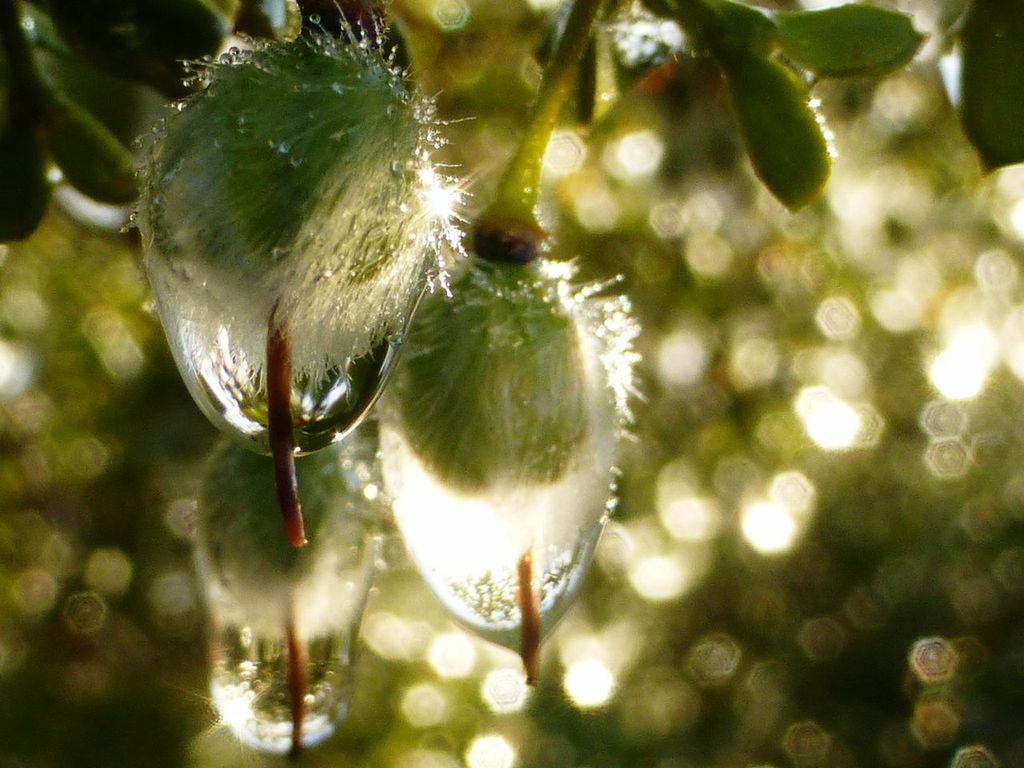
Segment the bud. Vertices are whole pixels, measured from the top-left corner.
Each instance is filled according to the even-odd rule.
[[[269,378],[284,378],[285,414],[290,413],[296,449],[301,452],[319,449],[353,429],[373,403],[391,370],[408,319],[431,275],[438,273],[442,242],[457,242],[458,233],[450,221],[453,194],[431,164],[429,152],[439,144],[432,102],[415,95],[407,80],[370,41],[369,34],[350,31],[342,42],[319,34],[288,43],[255,42],[250,50],[233,49],[214,63],[196,65],[206,88],[178,105],[156,129],[142,173],[142,195],[136,219],[144,241],[144,263],[171,348],[190,393],[213,423],[258,450],[268,451],[267,357],[272,344],[283,363]]]
[[[615,456],[624,424],[635,356],[631,344],[637,332],[625,299],[596,299],[594,288],[580,290],[570,285],[571,269],[545,261],[521,268],[476,261],[453,286],[454,298],[431,297],[414,320],[407,352],[386,395],[381,426],[382,469],[396,519],[410,554],[431,588],[456,619],[486,638],[522,652],[530,681],[537,673],[537,644],[567,608],[587,568],[611,506]]]
[[[314,536],[311,545],[297,550],[279,535],[279,518],[270,460],[230,444],[222,445],[209,463],[201,492],[196,555],[210,614],[212,665],[211,695],[224,723],[244,744],[264,752],[283,753],[318,743],[332,734],[335,724],[345,716],[350,691],[352,646],[381,546],[376,529],[382,512],[375,500],[374,449],[355,437],[338,449],[324,451],[297,464],[297,481],[304,500],[306,526]]]

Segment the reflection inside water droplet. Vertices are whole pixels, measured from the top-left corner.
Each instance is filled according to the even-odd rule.
[[[358,425],[378,398],[396,362],[401,336],[395,335],[382,341],[361,357],[348,359],[331,367],[321,374],[299,374],[293,378],[291,401],[296,446],[301,453],[312,452],[341,439]],[[234,435],[246,437],[258,450],[269,452],[267,429],[268,419],[266,388],[263,379],[263,360],[251,361],[242,353],[233,349],[227,329],[221,328],[216,345],[211,348],[178,351],[178,345],[174,345],[181,369],[191,374],[184,379],[195,400],[212,421]]]
[[[368,491],[380,487],[374,465],[376,443],[357,434],[342,444],[296,462],[297,483],[303,498],[310,544],[297,550],[279,534],[274,483],[269,470],[273,461],[225,441],[208,463],[198,506],[196,558],[210,614],[211,694],[223,724],[246,745],[264,752],[283,754],[322,742],[346,714],[352,678],[350,652],[381,549],[377,526],[384,509]]]
[[[613,439],[587,442],[592,455],[554,482],[498,486],[463,495],[431,472],[413,452],[403,436],[387,425],[382,425],[381,438],[385,478],[393,499],[393,512],[411,555],[426,582],[455,618],[488,639],[518,651],[522,648],[519,567],[525,554],[532,558],[531,588],[541,621],[541,634],[545,634],[565,611],[588,568],[595,545],[607,519],[608,471],[614,446]]]
[[[216,649],[212,667],[211,696],[222,721],[242,743],[263,752],[283,755],[292,749],[293,731],[289,688],[287,643],[285,637],[256,635],[247,627],[226,624],[214,637]],[[349,659],[349,634],[340,633],[316,638],[309,642],[307,652],[305,710],[300,736],[301,747],[312,747],[329,737],[346,714],[352,678]]]

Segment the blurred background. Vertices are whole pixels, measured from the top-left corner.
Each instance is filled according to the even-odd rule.
[[[958,4],[908,0],[898,5],[929,38],[909,68],[882,81],[823,82],[814,88],[838,153],[822,200],[791,215],[751,175],[714,65],[687,54],[678,29],[628,5],[605,23],[622,88],[589,130],[560,129],[548,149],[543,216],[558,239],[552,257],[577,260],[583,280],[620,276],[643,328],[635,424],[622,456],[621,499],[578,601],[544,646],[541,684],[527,689],[518,657],[474,638],[447,619],[390,534],[360,630],[350,713],[333,738],[300,758],[305,765],[403,768],[864,766],[982,768],[1024,766],[1024,284],[1024,166],[985,174],[957,119],[946,34]],[[155,313],[126,210],[96,204],[61,186],[40,229],[27,241],[0,247],[0,766],[258,766],[281,763],[243,748],[227,733],[208,697],[207,614],[192,556],[198,469],[216,437],[179,380]],[[424,91],[437,94],[450,142],[443,155],[467,181],[467,218],[485,205],[512,148],[541,72],[536,55],[551,27],[552,0],[401,0],[396,5]],[[128,136],[145,130],[163,97],[40,54],[43,67]]]

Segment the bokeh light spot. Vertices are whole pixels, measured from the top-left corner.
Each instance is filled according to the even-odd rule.
[[[438,27],[446,32],[452,32],[461,29],[468,23],[470,16],[470,9],[464,0],[434,0],[432,11],[432,15]]]
[[[632,565],[629,571],[629,582],[640,596],[651,602],[663,602],[678,598],[692,582],[692,571],[679,556],[667,555],[653,555],[637,559]]]
[[[926,465],[935,476],[943,478],[955,478],[964,476],[968,470],[970,462],[970,455],[966,445],[959,437],[937,439],[929,444],[925,454]]]
[[[854,338],[860,330],[861,318],[855,304],[848,298],[844,296],[833,296],[824,300],[819,306],[815,315],[816,323],[823,334],[832,339],[839,340],[848,340]]]
[[[716,687],[726,684],[737,671],[741,658],[741,649],[731,636],[721,633],[714,633],[703,638],[695,644],[688,655],[687,665],[696,682],[703,687]]]
[[[775,378],[779,368],[781,357],[776,343],[770,339],[762,337],[750,337],[739,341],[731,348],[729,359],[729,375],[738,390],[749,390],[770,385]]]
[[[624,181],[641,178],[652,174],[660,165],[664,151],[664,143],[652,130],[641,130],[624,134],[615,142],[607,146],[604,156],[604,163],[609,172]]]
[[[90,554],[83,571],[84,581],[90,588],[102,593],[111,598],[118,598],[125,594],[131,582],[133,574],[133,565],[125,553],[119,549],[113,548],[97,548]]]
[[[578,708],[585,709],[600,707],[609,701],[615,688],[615,678],[611,671],[601,662],[595,659],[585,659],[573,663],[566,672],[563,681],[563,685],[566,692]]]
[[[666,335],[659,345],[657,356],[657,367],[660,379],[666,387],[680,387],[691,386],[700,382],[710,359],[710,350],[702,335],[694,329],[680,328]]]
[[[917,640],[912,646],[909,655],[909,660],[911,668],[920,681],[925,684],[944,683],[952,679],[955,673],[958,660],[955,648],[942,637],[929,637]]]
[[[76,634],[85,635],[93,634],[101,629],[106,619],[107,613],[107,606],[101,596],[94,592],[81,592],[70,595],[64,602],[63,613],[65,621],[69,629]]]
[[[408,688],[402,697],[401,704],[401,711],[406,720],[416,728],[425,728],[437,725],[443,721],[446,713],[446,701],[443,693],[434,685],[430,683],[419,683]]]
[[[982,745],[969,745],[957,749],[950,763],[950,768],[998,768],[999,762],[993,753],[986,747]]]
[[[794,543],[799,533],[799,528],[792,512],[783,505],[775,501],[759,500],[748,504],[743,509],[741,516],[741,529],[746,540],[755,550],[763,554],[779,554],[788,550]]]
[[[476,662],[476,652],[472,642],[463,632],[454,632],[437,635],[430,644],[427,657],[430,665],[441,678],[461,678],[466,677],[472,673]]]
[[[942,437],[959,436],[965,431],[967,424],[967,416],[960,404],[953,402],[940,400],[929,402],[921,412],[920,422],[926,433],[932,437]]]
[[[960,716],[949,701],[939,696],[921,696],[916,704],[911,722],[911,730],[914,736],[922,746],[931,749],[949,746],[953,742],[960,727]]]
[[[996,337],[987,326],[976,324],[959,329],[951,338],[946,345],[932,360],[928,369],[929,379],[944,397],[953,400],[971,399],[981,392],[996,361],[998,348]]]
[[[504,668],[490,671],[485,677],[481,686],[481,693],[483,699],[492,712],[503,714],[519,711],[523,708],[528,697],[529,691],[525,681],[525,675],[519,670]]]
[[[545,175],[551,178],[559,178],[567,176],[579,170],[582,165],[586,155],[586,148],[580,136],[575,132],[568,130],[561,130],[553,133],[548,145],[545,156],[543,169]]]
[[[787,728],[783,737],[783,747],[790,758],[796,766],[816,766],[825,762],[831,749],[833,739],[816,721],[803,721],[792,724]]]
[[[855,442],[862,425],[862,418],[856,409],[835,395],[829,388],[822,386],[811,386],[800,391],[796,403],[796,410],[812,440],[821,447],[828,450],[838,450],[851,447]]]
[[[487,734],[475,738],[468,746],[465,755],[466,763],[469,768],[510,768],[515,764],[516,752],[512,745],[502,736],[495,734]]]

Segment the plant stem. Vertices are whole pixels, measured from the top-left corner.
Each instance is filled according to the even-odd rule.
[[[534,592],[533,581],[532,553],[526,553],[519,560],[517,570],[517,599],[520,612],[521,632],[521,656],[526,674],[526,683],[532,686],[537,684],[539,676],[540,617],[538,601]]]
[[[39,74],[32,56],[29,44],[22,27],[16,0],[0,0],[0,41],[6,54],[7,64],[10,74],[10,90],[8,94],[11,120],[40,121],[44,113],[48,90]]]
[[[305,697],[307,689],[307,676],[308,652],[305,642],[298,634],[294,619],[294,605],[290,603],[286,628],[287,644],[287,660],[288,670],[287,674],[292,731],[289,755],[293,759],[300,755],[302,748],[302,731],[305,714]]]
[[[307,543],[298,493],[294,454],[295,444],[290,405],[292,373],[291,350],[286,325],[278,320],[276,306],[268,322],[266,357],[266,377],[268,420],[268,440],[274,465],[275,486],[287,534],[293,546],[300,547]]]
[[[593,23],[604,0],[574,0],[564,31],[548,64],[524,134],[514,155],[499,185],[494,202],[481,217],[482,222],[510,222],[523,229],[542,233],[534,211],[538,197],[539,185],[543,161],[550,138],[564,103],[574,83],[577,64],[583,55],[589,40]]]

